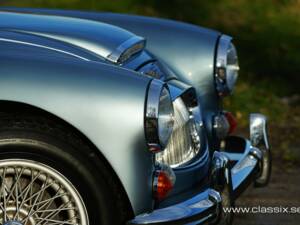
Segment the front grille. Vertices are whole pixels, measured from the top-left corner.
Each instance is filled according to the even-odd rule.
[[[194,120],[191,114],[188,110],[181,98],[177,98],[173,103],[174,107],[174,129],[169,141],[165,150],[161,152],[156,154],[156,160],[161,163],[167,164],[174,168],[174,167],[178,167],[188,163],[190,161],[197,155],[200,149],[199,136],[195,137],[195,133],[196,135]]]

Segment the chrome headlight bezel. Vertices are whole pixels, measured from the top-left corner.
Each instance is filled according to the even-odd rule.
[[[173,120],[174,112],[173,105],[170,93],[167,85],[163,82],[157,79],[153,79],[149,86],[147,98],[146,102],[145,115],[145,134],[149,150],[154,153],[160,152],[165,148],[172,133],[174,121]]]
[[[226,96],[232,93],[234,87],[238,76],[239,66],[238,62],[238,58],[235,46],[232,42],[232,38],[231,37],[226,35],[222,35],[219,40],[219,45],[218,43],[217,51],[215,67],[215,79],[216,89],[219,96],[222,97]]]

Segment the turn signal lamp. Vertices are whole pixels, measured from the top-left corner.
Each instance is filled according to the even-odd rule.
[[[238,125],[237,120],[231,112],[225,112],[225,116],[229,124],[229,129],[228,133],[231,134],[236,130],[237,126]]]
[[[172,168],[167,165],[163,164],[159,164],[157,167],[157,169],[155,171],[153,182],[153,194],[155,199],[159,201],[160,201],[167,197],[167,196],[173,188],[176,180],[176,176],[173,171]]]

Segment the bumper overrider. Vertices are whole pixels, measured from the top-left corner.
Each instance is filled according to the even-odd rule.
[[[155,210],[150,213],[142,214],[137,216],[132,220],[127,223],[129,224],[183,224],[200,224],[208,222],[216,223],[224,218],[222,207],[230,207],[236,198],[253,182],[255,187],[260,187],[268,184],[271,172],[271,154],[267,134],[267,125],[266,116],[259,114],[250,114],[250,141],[239,137],[231,136],[226,139],[225,146],[223,150],[214,153],[212,160],[211,173],[211,187],[188,200],[165,208]]]

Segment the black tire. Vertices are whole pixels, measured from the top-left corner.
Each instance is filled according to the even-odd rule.
[[[124,203],[124,196],[122,196],[119,183],[115,179],[109,166],[96,154],[94,149],[86,143],[69,127],[60,124],[56,118],[34,115],[22,114],[0,113],[0,160],[18,159],[31,160],[49,166],[64,176],[76,189],[84,202],[88,216],[90,225],[100,225],[123,224],[131,215],[130,210],[126,209]]]

